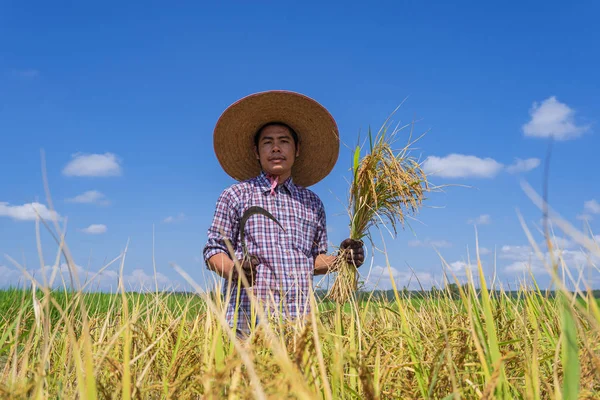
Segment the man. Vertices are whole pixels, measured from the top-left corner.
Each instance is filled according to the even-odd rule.
[[[307,187],[317,183],[330,173],[338,158],[339,140],[336,123],[327,110],[315,101],[301,94],[285,91],[270,91],[250,95],[231,105],[220,117],[214,130],[214,146],[217,157],[224,170],[239,182],[225,189],[218,198],[212,224],[208,230],[208,239],[203,252],[207,267],[225,279],[224,294],[228,295],[227,320],[233,326],[237,308],[238,332],[247,333],[251,318],[250,301],[247,290],[243,289],[238,293],[236,268],[226,244],[230,243],[249,283],[249,289],[268,313],[285,318],[301,318],[309,309],[308,304],[313,275],[327,274],[340,256],[359,267],[364,261],[363,242],[346,239],[341,243],[338,255],[327,255],[328,248],[325,210],[319,197]],[[248,257],[244,259],[244,248],[241,242],[240,221],[245,211],[252,206],[259,206],[276,218],[277,222],[257,213],[247,220],[244,231]]]

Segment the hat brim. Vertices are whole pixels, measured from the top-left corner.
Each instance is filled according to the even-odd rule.
[[[238,181],[246,180],[256,176],[262,171],[254,152],[254,136],[260,127],[270,122],[276,121],[286,123],[298,134],[300,143],[300,156],[296,159],[292,169],[292,179],[300,186],[306,187],[316,184],[329,174],[337,162],[340,144],[338,128],[334,118],[321,104],[306,96],[295,92],[275,90],[257,93],[247,96],[230,105],[219,118],[215,127],[213,137],[215,153],[220,164],[226,173]]]

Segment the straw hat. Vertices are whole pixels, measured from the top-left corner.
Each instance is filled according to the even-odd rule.
[[[228,107],[219,118],[215,127],[213,136],[215,153],[220,164],[227,174],[239,181],[257,176],[262,171],[254,152],[254,137],[259,128],[267,123],[275,121],[287,124],[298,134],[300,145],[300,156],[296,159],[292,169],[292,177],[295,184],[306,187],[313,185],[329,174],[337,161],[340,146],[338,129],[335,120],[325,108],[313,99],[301,94],[288,91],[275,90],[252,94],[239,100]]]

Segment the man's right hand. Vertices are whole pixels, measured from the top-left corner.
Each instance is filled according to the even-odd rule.
[[[257,269],[259,263],[258,257],[254,256],[249,256],[246,258],[238,261],[249,285],[251,288],[254,284],[256,279]],[[238,270],[234,263],[233,267],[232,279],[237,282],[238,276]]]
[[[226,279],[232,279],[236,282],[238,277],[237,269],[233,260],[225,253],[221,252],[214,255],[208,260],[208,268],[216,273],[220,276]],[[258,257],[254,256],[250,256],[245,260],[238,260],[242,270],[250,286],[253,286],[256,279],[257,267],[259,263]]]

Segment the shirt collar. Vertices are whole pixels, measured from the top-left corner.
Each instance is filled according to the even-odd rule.
[[[265,172],[261,171],[260,175],[257,178],[259,184],[262,189],[263,187],[263,192],[270,192],[270,182]],[[285,187],[293,196],[296,192],[297,188],[293,181],[291,175],[281,186]]]

